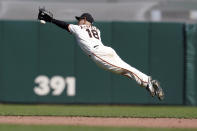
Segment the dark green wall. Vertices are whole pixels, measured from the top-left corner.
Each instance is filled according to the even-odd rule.
[[[183,49],[184,45],[184,35],[183,30],[184,24],[172,23],[152,23],[120,22],[99,22],[95,24],[100,28],[103,43],[114,48],[121,58],[132,66],[149,75],[152,75],[154,79],[158,79],[163,87],[166,94],[166,99],[162,102],[159,101],[150,97],[148,92],[143,88],[138,86],[136,82],[125,77],[110,73],[96,66],[94,62],[89,59],[81,50],[78,46],[73,36],[65,31],[51,24],[47,24],[43,25],[37,22],[23,21],[0,21],[0,56],[1,60],[0,67],[0,101],[5,102],[42,103],[94,103],[117,104],[184,104],[184,79],[184,53]],[[70,76],[76,78],[76,92],[75,96],[67,96],[67,83],[65,83],[65,88],[59,96],[52,95],[56,89],[51,88],[51,81],[55,76],[59,76],[63,80]],[[43,88],[47,93],[42,96],[36,95],[34,91],[36,84],[35,79],[41,75],[45,75],[40,84],[43,84],[51,89],[47,90]],[[61,88],[61,81],[56,81],[55,86]],[[47,79],[47,81],[43,82],[43,79]]]
[[[150,33],[150,71],[153,77],[154,78],[158,79],[163,87],[166,94],[166,97],[164,102],[161,103],[170,104],[183,104],[183,100],[184,74],[184,54],[183,50],[184,44],[183,29],[184,25],[183,24],[171,23],[154,23],[150,25],[151,30]]]
[[[38,51],[37,53],[38,47],[38,36],[37,32],[38,28],[37,26],[38,24],[34,22],[22,22],[16,21],[18,22],[5,21],[7,22],[1,22],[1,34],[2,38],[0,43],[1,53],[1,77],[0,81],[1,85],[1,97],[1,101],[22,102],[35,101],[35,96],[33,92],[32,91],[33,81],[37,73],[38,68]]]
[[[187,40],[186,49],[186,91],[185,89],[186,97],[186,104],[189,105],[197,105],[197,26],[195,23],[194,25],[190,24],[188,25],[186,25],[186,42]]]
[[[149,41],[149,24],[147,23],[123,23],[117,22],[119,23],[112,23],[113,28],[112,31],[112,35],[113,37],[112,42],[112,46],[124,61],[128,63],[132,66],[147,74],[149,74],[149,47],[148,49]],[[149,97],[150,97],[147,91],[143,88],[136,84],[136,82],[129,79],[128,78],[117,75],[112,75],[112,102],[115,103],[130,103],[141,104],[148,103],[150,102]]]

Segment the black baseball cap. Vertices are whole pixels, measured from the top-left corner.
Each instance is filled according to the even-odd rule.
[[[91,14],[87,13],[83,13],[82,15],[78,17],[79,16],[75,16],[75,18],[79,21],[81,19],[85,19],[86,17],[86,20],[92,24],[94,21],[94,19]]]

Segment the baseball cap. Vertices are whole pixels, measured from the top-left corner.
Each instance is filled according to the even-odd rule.
[[[85,19],[86,17],[86,20],[92,24],[94,22],[94,18],[90,15],[92,14],[87,13],[83,13],[82,15],[78,17],[79,16],[75,16],[75,18],[79,21],[81,19]]]

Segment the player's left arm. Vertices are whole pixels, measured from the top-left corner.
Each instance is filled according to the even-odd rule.
[[[70,23],[69,25],[67,22],[59,20],[53,19],[52,18],[51,22],[59,27],[63,29],[65,29],[69,32],[70,32],[69,27]]]

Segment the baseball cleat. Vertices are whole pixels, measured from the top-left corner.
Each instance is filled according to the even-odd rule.
[[[155,89],[155,93],[157,96],[159,100],[163,100],[164,98],[164,94],[163,90],[160,85],[158,81],[156,80],[152,80],[152,84],[154,89]]]
[[[155,90],[152,84],[152,79],[153,78],[149,77],[148,82],[148,84],[146,88],[150,93],[150,94],[153,98],[155,95]]]

